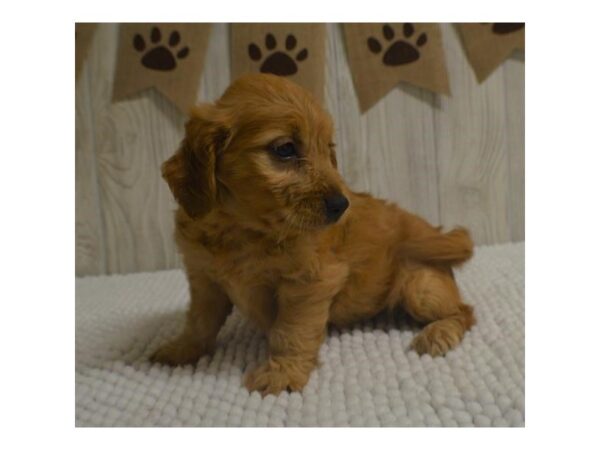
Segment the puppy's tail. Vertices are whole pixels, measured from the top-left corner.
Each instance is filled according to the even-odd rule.
[[[446,233],[440,233],[426,237],[402,242],[400,246],[400,252],[405,257],[427,263],[442,264],[453,266],[462,264],[471,258],[473,254],[473,244],[468,230],[461,228],[456,228]]]

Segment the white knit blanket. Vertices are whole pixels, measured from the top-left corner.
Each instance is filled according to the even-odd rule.
[[[147,358],[159,345],[176,334],[182,325],[188,296],[186,279],[181,271],[79,278],[76,283],[76,425],[81,426],[524,426],[524,243],[477,247],[475,258],[456,274],[466,302],[474,305],[478,323],[465,337],[463,343],[444,357],[419,356],[408,347],[418,329],[401,317],[380,317],[349,329],[331,330],[320,351],[321,364],[313,373],[302,393],[288,393],[262,398],[257,392],[250,394],[242,385],[242,377],[246,368],[266,357],[266,340],[234,310],[218,336],[218,349],[212,357],[203,357],[195,367],[171,368],[147,362]]]

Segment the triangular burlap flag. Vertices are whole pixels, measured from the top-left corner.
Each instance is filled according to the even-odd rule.
[[[120,30],[118,56],[113,91],[113,100],[118,101],[147,88],[153,87],[157,89],[173,102],[182,112],[187,113],[190,107],[196,103],[198,89],[210,32],[210,24],[189,24],[177,23],[139,24],[121,24]]]
[[[483,82],[489,75],[517,49],[524,50],[525,46],[525,23],[463,23],[457,25],[459,29],[466,54],[479,82]]]
[[[84,61],[87,56],[87,53],[89,49],[96,29],[98,24],[96,23],[75,23],[75,57],[76,79],[78,78]]]
[[[312,92],[317,98],[322,100],[324,96],[325,44],[325,24],[293,23],[288,24],[280,23],[253,24],[249,23],[236,23],[231,25],[231,52],[232,74],[233,79],[244,73],[260,72],[271,73],[289,78]]]
[[[403,81],[437,93],[448,94],[450,91],[439,25],[432,23],[413,23],[393,24],[366,23],[362,24],[343,24],[346,47],[346,51],[355,87],[362,112],[366,111],[400,82]]]

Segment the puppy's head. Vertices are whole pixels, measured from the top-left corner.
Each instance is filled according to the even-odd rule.
[[[261,74],[244,76],[233,83],[215,104],[200,106],[194,109],[186,126],[186,134],[181,146],[175,155],[163,164],[163,174],[178,202],[191,217],[201,217],[216,207],[269,226],[279,225],[288,229],[307,230],[316,229],[338,221],[349,206],[347,196],[348,190],[338,172],[333,139],[333,128],[331,119],[308,92],[286,79],[271,75]]]

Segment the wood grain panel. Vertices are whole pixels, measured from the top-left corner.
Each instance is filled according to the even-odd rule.
[[[92,87],[92,107],[94,115],[99,187],[103,222],[106,238],[107,273],[116,273],[157,270],[176,266],[177,257],[172,240],[173,223],[171,211],[173,207],[170,192],[160,176],[160,165],[175,149],[182,136],[183,117],[173,105],[154,90],[148,90],[122,102],[111,104],[111,97],[118,33],[118,27],[113,24],[104,24],[97,32],[97,41],[90,51],[90,68],[95,77]]]
[[[436,224],[439,219],[438,194],[437,189],[434,129],[432,106],[434,95],[417,88],[406,87],[395,89],[366,113],[361,115],[346,56],[341,27],[331,24],[328,28],[328,70],[326,80],[326,89],[328,105],[336,123],[339,159],[341,171],[350,186],[356,190],[365,190],[377,196],[396,202],[401,206],[422,215]]]
[[[358,107],[358,100],[354,90],[348,65],[345,55],[345,51],[341,28],[334,24],[329,24],[326,35],[328,41],[326,49],[326,75],[325,88],[326,106],[333,117],[335,122],[337,152],[339,168],[346,181],[351,188],[360,191],[369,190],[369,179],[361,172],[367,163],[367,152],[361,151],[362,145],[362,135],[359,125],[361,117]]]
[[[510,241],[521,241],[525,239],[525,69],[523,52],[518,52],[504,63],[504,74],[506,106],[506,130],[509,165],[509,205],[508,209],[510,220]]]
[[[213,24],[205,61],[205,67],[201,78],[200,95],[200,100],[212,102],[219,98],[230,84],[230,76],[231,70],[229,45],[230,47],[229,24]]]
[[[439,109],[434,109],[436,129],[436,143],[439,179],[440,219],[445,226],[464,225],[470,229],[477,243],[505,242],[510,240],[507,143],[506,134],[506,113],[504,91],[504,70],[501,66],[481,85],[477,83],[473,72],[467,61],[456,31],[451,25],[445,24],[442,28],[451,84],[452,98],[441,97]]]
[[[105,273],[106,268],[105,243],[101,225],[100,200],[99,200],[95,146],[94,132],[91,108],[90,87],[90,73],[89,66],[84,63],[75,90],[75,112],[76,116],[75,145],[75,189],[76,245],[76,276]]]

